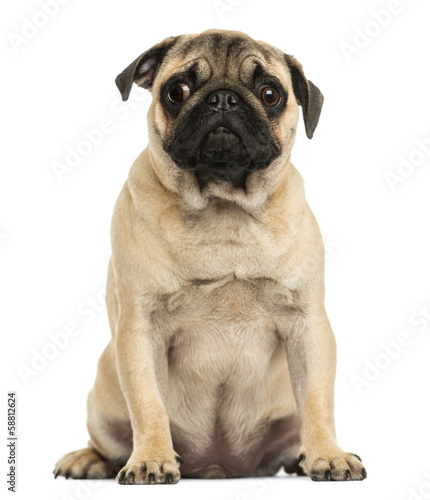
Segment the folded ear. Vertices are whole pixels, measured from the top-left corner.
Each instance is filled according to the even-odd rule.
[[[142,54],[117,76],[115,80],[117,86],[121,94],[123,102],[127,100],[129,96],[133,82],[142,87],[147,89],[151,89],[154,79],[163,60],[167,53],[173,46],[179,37],[170,37],[157,44]]]
[[[324,98],[319,89],[310,81],[306,79],[302,66],[293,56],[285,54],[285,60],[291,74],[292,82],[295,95],[298,102],[302,107],[306,133],[308,138],[311,139],[318,123]]]

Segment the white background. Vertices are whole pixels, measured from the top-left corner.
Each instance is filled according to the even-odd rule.
[[[7,390],[18,391],[19,462],[17,498],[79,499],[150,498],[195,498],[237,500],[272,498],[389,499],[430,498],[429,379],[430,320],[424,318],[430,305],[429,167],[430,145],[429,2],[424,0],[379,1],[309,0],[291,2],[247,0],[198,0],[152,2],[64,0],[48,21],[38,0],[1,3],[1,50],[2,55],[1,102],[2,129],[0,201],[0,238],[2,366],[1,417],[1,494],[7,493],[6,407]],[[131,103],[122,109],[113,78],[142,52],[167,36],[199,32],[211,28],[239,29],[295,55],[303,64],[307,75],[325,94],[324,110],[313,140],[307,140],[301,123],[292,160],[305,178],[308,200],[318,220],[328,248],[326,274],[327,308],[338,342],[338,371],[336,387],[336,416],[339,445],[362,456],[369,478],[361,483],[313,483],[310,479],[284,476],[268,479],[214,480],[181,480],[177,486],[123,488],[112,481],[103,482],[52,480],[53,465],[64,453],[85,446],[87,440],[85,400],[95,375],[97,360],[110,335],[105,309],[93,300],[104,287],[110,250],[109,231],[112,208],[133,160],[147,144],[146,112],[151,98],[133,90]],[[85,132],[96,128],[106,119],[111,120],[110,130],[79,165],[59,179],[54,172],[53,162],[65,163],[67,148],[76,149]],[[63,331],[70,322],[81,328],[63,349],[49,352],[50,335]],[[402,157],[417,166],[404,167],[392,190],[387,180],[387,172],[397,173]],[[29,376],[21,375],[44,352],[51,356]],[[408,345],[396,347],[399,335]],[[392,354],[386,355],[382,343],[391,348]],[[416,141],[426,141],[422,153]],[[41,26],[30,31],[33,20]],[[19,39],[23,31],[30,39]]]

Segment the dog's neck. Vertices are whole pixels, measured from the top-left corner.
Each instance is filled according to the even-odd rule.
[[[266,169],[249,173],[244,187],[235,187],[229,182],[220,180],[207,183],[202,189],[194,172],[179,169],[175,164],[166,165],[166,159],[163,163],[147,147],[138,158],[131,169],[128,182],[135,202],[138,206],[140,196],[148,197],[148,186],[152,187],[154,195],[163,196],[171,203],[179,203],[184,211],[196,213],[206,210],[214,200],[218,203],[223,201],[235,207],[239,207],[252,216],[259,218],[267,211],[272,211],[276,204],[277,210],[289,210],[289,207],[300,205],[305,200],[302,178],[291,162],[290,155],[281,156],[271,165]],[[145,192],[140,192],[142,186],[145,186]],[[172,176],[172,171],[176,171],[176,175]]]

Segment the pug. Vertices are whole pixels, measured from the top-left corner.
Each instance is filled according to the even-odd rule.
[[[302,178],[291,162],[291,153],[296,135],[301,106],[307,138],[313,138],[324,100],[320,90],[306,78],[301,65],[295,58],[270,45],[235,31],[211,30],[201,34],[169,37],[140,55],[115,80],[124,101],[128,99],[133,83],[151,91],[153,97],[148,114],[149,144],[134,163],[115,207],[111,228],[112,254],[108,269],[107,306],[112,337],[99,361],[95,384],[88,397],[89,447],[65,455],[56,465],[55,475],[82,479],[115,477],[120,484],[175,484],[181,477],[222,478],[275,475],[282,467],[287,473],[304,474],[316,481],[363,480],[367,475],[359,457],[337,446],[333,413],[336,354],[335,339],[324,307],[324,247],[318,225],[306,201]]]

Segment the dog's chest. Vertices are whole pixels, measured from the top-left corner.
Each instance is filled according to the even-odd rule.
[[[178,390],[182,391],[190,383],[204,392],[203,396],[210,399],[218,397],[217,391],[227,383],[233,385],[231,389],[258,386],[265,383],[273,358],[281,350],[285,351],[283,334],[278,330],[288,321],[293,328],[302,313],[297,305],[295,295],[271,279],[244,280],[230,274],[221,280],[195,282],[161,298],[157,310],[152,313],[153,326],[168,340],[168,355],[169,371],[172,383],[181,385]]]
[[[261,277],[240,278],[234,272],[218,279],[194,279],[174,292],[159,296],[158,304],[151,314],[151,320],[154,327],[162,330],[164,337],[167,331],[172,343],[171,348],[186,348],[187,344],[192,344],[194,352],[197,344],[202,342],[206,351],[210,345],[228,348],[232,348],[243,343],[244,350],[248,344],[254,350],[256,338],[262,338],[266,344],[269,339],[279,339],[279,326],[289,320],[294,321],[301,314],[299,299],[295,291],[289,289],[275,280]]]
[[[177,273],[185,279],[217,280],[234,273],[239,278],[250,279],[257,277],[266,277],[275,274],[280,259],[286,248],[287,231],[281,237],[273,235],[268,225],[241,209],[233,207],[218,200],[211,203],[207,209],[197,214],[188,214],[180,221],[167,220],[163,228],[164,232],[163,236],[170,244],[170,252],[174,255]],[[175,238],[170,241],[170,234],[175,234]]]
[[[240,353],[243,366],[247,365],[246,358],[255,356],[256,351],[269,355],[278,341],[276,334],[276,323],[269,297],[273,292],[273,286],[268,280],[241,280],[232,274],[218,281],[197,281],[166,299],[164,312],[168,318],[173,334],[170,347],[170,362],[183,364],[183,369],[188,369],[195,373],[201,370],[206,372],[213,371],[214,378],[234,368],[236,354]]]
[[[215,378],[230,369],[229,363],[234,363],[234,353],[240,352],[244,374],[247,366],[245,360],[249,357],[255,358],[256,351],[269,359],[281,337],[278,325],[285,325],[285,320],[294,322],[300,309],[298,296],[295,290],[294,276],[289,284],[284,278],[282,283],[271,277],[279,274],[280,257],[285,251],[279,239],[273,238],[269,230],[260,221],[241,210],[215,201],[203,213],[185,219],[180,238],[175,240],[175,246],[170,249],[176,254],[175,265],[177,274],[182,278],[183,284],[177,291],[160,297],[159,305],[152,318],[164,331],[168,330],[172,336],[170,348],[170,363],[180,361],[191,370],[200,371],[199,363],[205,364],[203,370],[212,370]],[[183,360],[193,360],[189,365]]]
[[[282,284],[276,279],[279,257],[286,248],[258,221],[238,211],[218,210],[213,209],[203,219],[187,220],[180,238],[172,242],[172,250],[176,255],[176,271],[184,283],[175,291],[159,297],[159,302],[151,317],[153,324],[167,340],[168,364],[167,407],[175,446],[188,456],[195,456],[189,473],[199,475],[205,461],[222,464],[233,471],[237,467],[235,458],[244,453],[257,459],[263,457],[266,445],[270,447],[276,439],[285,440],[284,430],[275,433],[278,437],[265,445],[260,442],[273,422],[287,418],[294,412],[295,405],[290,386],[285,345],[286,325],[292,328],[300,324],[301,312],[299,298],[292,280],[291,287],[284,280]],[[252,467],[250,463],[237,473],[248,473]],[[186,454],[187,443],[193,443],[193,453]]]
[[[270,279],[243,280],[230,276],[219,282],[197,283],[165,298],[164,306],[159,319],[160,323],[168,326],[172,334],[168,351],[168,369],[167,408],[171,423],[175,446],[183,451],[188,458],[190,468],[188,473],[200,476],[206,464],[221,463],[234,474],[238,465],[237,457],[243,453],[255,458],[255,449],[261,459],[273,442],[261,443],[273,422],[287,418],[295,410],[289,380],[285,344],[278,330],[278,316],[288,317],[293,325],[301,313],[294,305],[294,297]],[[242,464],[244,473],[254,466],[252,460],[247,464]],[[278,437],[291,431],[283,428],[274,434]],[[193,453],[187,453],[186,448],[192,442]]]

